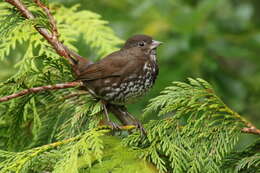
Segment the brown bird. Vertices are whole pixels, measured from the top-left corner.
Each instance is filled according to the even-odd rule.
[[[78,79],[79,80],[83,81],[85,87],[93,96],[102,100],[104,104],[104,110],[107,121],[115,128],[119,127],[115,123],[111,122],[108,116],[106,105],[107,103],[117,105],[124,105],[132,102],[138,98],[144,95],[153,85],[155,81],[158,74],[159,69],[157,63],[156,52],[156,48],[162,43],[154,40],[149,36],[145,35],[135,35],[127,40],[123,47],[118,51],[112,53],[104,58],[98,62],[90,65],[85,68],[81,69]],[[135,119],[136,121],[136,125],[142,130],[144,130],[139,121]],[[133,119],[135,117],[130,117]]]

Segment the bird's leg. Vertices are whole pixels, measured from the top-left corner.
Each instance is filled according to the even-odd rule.
[[[128,116],[131,120],[132,118],[132,120],[136,126],[140,131],[142,136],[146,135],[147,134],[146,131],[140,121],[128,112],[126,107],[124,106],[122,106],[122,111],[124,111],[127,117]]]
[[[140,131],[142,136],[147,134],[146,133],[146,132],[142,125],[140,121],[138,120],[128,112],[126,107],[124,106],[112,105],[110,103],[109,107],[109,110],[125,125],[135,125]]]
[[[104,111],[105,117],[108,125],[112,127],[113,130],[119,130],[120,128],[120,126],[119,125],[115,123],[110,120],[106,105],[108,105],[104,102],[102,102],[102,106]]]
[[[108,110],[113,113],[120,122],[124,125],[133,125],[133,120],[129,117],[126,115],[124,114],[126,114],[123,110],[122,112],[121,106],[110,104],[108,104],[107,107]]]

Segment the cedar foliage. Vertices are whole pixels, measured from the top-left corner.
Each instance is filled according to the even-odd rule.
[[[211,85],[202,79],[193,79],[189,78],[187,82],[174,82],[168,87],[163,90],[159,96],[151,100],[149,105],[144,109],[144,116],[151,114],[158,114],[161,119],[149,121],[145,126],[147,133],[147,137],[140,136],[139,131],[111,133],[110,127],[98,127],[97,125],[102,115],[102,110],[100,102],[89,95],[84,94],[66,99],[66,96],[79,92],[76,88],[45,92],[29,95],[6,102],[0,104],[0,173],[11,172],[83,172],[168,172],[254,172],[260,171],[259,140],[243,151],[236,151],[235,147],[241,134],[241,128],[245,126],[246,122],[242,117],[225,105],[215,93]],[[35,31],[34,25],[50,28],[46,15],[29,0],[23,0],[37,18],[30,20],[24,19],[17,10],[6,3],[0,2],[1,13],[0,18],[0,60],[11,55],[12,50],[20,48],[23,44],[20,59],[16,64],[18,72],[6,81],[0,84],[0,96],[5,96],[24,89],[74,80],[69,64],[63,58],[58,56],[43,38]],[[107,25],[107,21],[102,20],[99,15],[90,11],[78,11],[79,4],[70,8],[65,7],[60,4],[49,4],[55,17],[60,35],[60,39],[71,49],[78,51],[74,44],[81,36],[95,54],[101,57],[117,49],[117,45],[122,42]]]

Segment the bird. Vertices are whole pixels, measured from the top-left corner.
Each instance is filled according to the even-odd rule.
[[[158,74],[159,70],[156,51],[158,46],[163,43],[159,41],[153,40],[151,36],[138,34],[131,37],[127,40],[121,49],[110,54],[105,57],[97,62],[80,69],[77,79],[83,82],[85,91],[86,90],[92,95],[102,101],[104,111],[108,124],[115,128],[119,127],[109,119],[108,113],[106,105],[111,104],[120,106],[124,107],[126,105],[135,101],[147,93],[151,89],[154,84]],[[139,121],[132,117],[130,118],[135,120],[137,125],[143,132],[144,129]]]

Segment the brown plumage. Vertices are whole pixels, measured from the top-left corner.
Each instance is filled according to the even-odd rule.
[[[98,62],[90,65],[86,68],[81,70],[78,79],[84,82],[86,88],[90,93],[96,97],[101,99],[111,104],[124,105],[135,100],[137,98],[145,94],[153,85],[155,81],[158,74],[158,67],[156,57],[156,48],[162,43],[151,39],[153,38],[149,36],[143,35],[135,35],[127,40],[123,48],[118,51],[112,53],[104,58]]]

